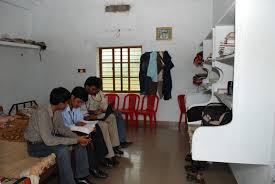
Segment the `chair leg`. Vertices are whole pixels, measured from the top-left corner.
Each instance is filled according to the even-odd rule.
[[[183,113],[181,113],[180,116],[178,124],[178,129],[180,129],[182,118]]]
[[[146,128],[146,115],[142,115],[144,116],[144,128]]]
[[[185,115],[185,123],[187,126],[187,113],[183,114]]]
[[[135,119],[136,123],[136,128],[138,128],[138,113],[135,113],[135,115],[136,121]]]
[[[133,113],[131,113],[130,116],[130,120],[131,122],[130,121],[131,126],[134,124]]]
[[[154,119],[154,123],[156,127],[157,126],[156,113],[153,114]]]
[[[151,114],[149,114],[150,124],[150,128],[154,127],[153,126],[153,115]]]
[[[125,113],[126,123],[128,128],[129,123],[128,118],[128,113]]]

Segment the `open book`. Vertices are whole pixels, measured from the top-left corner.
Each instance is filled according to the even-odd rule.
[[[83,126],[78,126],[74,125],[70,127],[71,131],[78,132],[86,134],[89,134],[94,130],[95,126],[98,122],[99,121],[87,121],[83,120],[81,121],[87,124]]]

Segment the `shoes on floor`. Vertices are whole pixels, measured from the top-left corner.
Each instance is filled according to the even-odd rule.
[[[185,166],[185,170],[188,172],[196,173],[200,171],[204,171],[208,169],[209,168],[209,164],[206,162],[194,161],[193,160],[191,165],[187,165]]]
[[[95,184],[93,183],[86,177],[83,178],[81,178],[75,179],[76,183],[77,184]]]
[[[115,147],[113,148],[115,155],[121,156],[125,153],[118,148],[120,147]]]
[[[90,170],[91,175],[95,177],[95,178],[106,179],[108,176],[108,174],[103,171],[99,169],[92,169],[94,170]]]
[[[192,161],[192,157],[191,153],[189,154],[187,154],[185,158],[185,161],[190,162]]]
[[[118,166],[119,165],[119,161],[115,158],[117,157],[112,157],[111,161],[114,166]]]
[[[108,169],[112,169],[114,166],[112,162],[108,159],[106,158],[105,160],[101,162],[101,165]]]
[[[187,173],[186,177],[187,181],[192,182],[194,182],[198,184],[205,184],[205,181],[202,173],[199,173],[195,175]]]
[[[131,141],[124,141],[126,142],[121,142],[120,145],[121,148],[125,148],[129,147],[132,143]]]
[[[110,158],[105,158],[105,161],[103,161],[107,164],[105,165],[109,165],[113,167],[111,168],[118,166],[119,165],[119,161],[115,158],[117,157],[114,157]]]

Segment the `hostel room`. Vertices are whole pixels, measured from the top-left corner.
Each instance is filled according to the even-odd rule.
[[[275,62],[272,55],[275,51],[275,0],[109,0],[0,0],[0,184],[197,184],[275,184],[275,96],[275,87],[272,81],[275,77]]]

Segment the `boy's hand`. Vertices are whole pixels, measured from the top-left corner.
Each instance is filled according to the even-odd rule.
[[[88,116],[93,120],[97,119],[97,115],[93,114],[93,115]]]
[[[97,115],[93,114],[91,115],[86,116],[85,115],[84,120],[88,121],[95,120],[97,119]]]
[[[103,109],[99,109],[95,111],[94,110],[94,114],[98,115],[99,114],[103,113],[105,111]]]
[[[79,122],[78,122],[74,125],[79,126],[85,126],[86,124],[86,123],[81,121]]]
[[[79,144],[82,146],[87,146],[90,142],[91,144],[91,139],[88,135],[86,136],[81,136],[79,137],[77,143],[78,141],[78,145]]]

